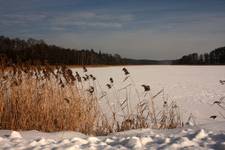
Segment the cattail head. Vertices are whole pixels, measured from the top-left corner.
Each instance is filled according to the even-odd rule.
[[[83,71],[86,72],[87,72],[87,69],[84,65],[83,67]]]
[[[72,80],[72,82],[76,80],[71,69],[67,69],[67,73],[68,77]]]
[[[164,108],[168,106],[167,103],[167,101],[165,101],[164,100],[163,105]]]
[[[215,115],[213,115],[208,118],[216,119],[218,117]]]
[[[79,76],[80,76],[78,72],[76,72],[76,77]]]
[[[64,98],[64,99],[69,105],[70,101],[68,98]]]
[[[150,86],[148,85],[143,84],[142,87],[143,87],[145,92],[150,91]]]
[[[125,67],[121,70],[123,70],[125,74],[126,75],[130,74],[126,68]]]
[[[88,81],[89,77],[86,73],[85,75],[85,76]]]
[[[95,78],[92,74],[89,75],[94,82],[96,80],[96,76]]]
[[[114,81],[112,77],[110,77],[109,81],[110,79],[110,83],[113,83]]]
[[[76,72],[76,75],[75,75],[77,79],[78,82],[81,82],[81,78],[78,72]]]
[[[89,80],[84,76],[82,77],[84,81],[85,81]]]
[[[213,105],[214,104],[221,104],[221,102],[219,101],[214,101]]]
[[[225,84],[225,80],[221,80],[219,81],[221,85],[224,85]]]
[[[113,88],[112,87],[110,84],[106,84],[106,85],[108,88],[109,89]]]
[[[94,90],[94,88],[95,87],[91,86],[90,87],[87,91],[91,94],[93,94]]]

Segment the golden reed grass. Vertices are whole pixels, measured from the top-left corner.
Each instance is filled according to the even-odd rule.
[[[0,129],[27,130],[54,131],[71,130],[86,133],[94,133],[94,126],[99,117],[98,106],[96,103],[96,98],[91,96],[87,98],[81,95],[78,90],[75,83],[75,79],[72,75],[70,69],[63,67],[36,66],[25,65],[21,65],[6,67],[2,65],[0,69]]]
[[[125,76],[125,80],[123,81],[130,79],[130,83],[122,89],[128,93],[129,88],[134,88],[139,100],[137,105],[133,111],[130,105],[131,97],[127,93],[125,99],[122,100],[118,97],[120,90],[114,88],[114,82],[113,78],[110,78],[108,88],[113,91],[117,100],[117,107],[122,111],[122,116],[110,106],[109,99],[105,99],[111,111],[106,113],[102,111],[100,102],[105,100],[103,99],[107,97],[107,92],[101,91],[104,95],[98,99],[96,85],[100,86],[99,83],[94,75],[88,73],[87,69],[84,67],[85,76],[81,77],[79,73],[77,72],[73,74],[72,70],[64,66],[34,65],[18,64],[20,65],[9,65],[5,59],[1,59],[0,74],[0,129],[27,130],[35,130],[51,132],[52,131],[63,131],[67,130],[78,131],[86,134],[101,135],[105,135],[113,132],[117,132],[131,129],[146,128],[174,128],[182,126],[182,124],[179,109],[175,102],[171,102],[171,104],[164,100],[164,104],[162,110],[157,111],[153,100],[164,91],[161,91],[155,95],[145,100],[141,99],[150,93],[150,86],[144,85],[145,93],[142,95],[138,92],[136,86],[127,69],[123,69]],[[85,85],[89,85],[87,89],[85,89]]]

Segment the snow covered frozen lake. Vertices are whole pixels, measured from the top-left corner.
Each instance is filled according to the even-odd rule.
[[[143,95],[143,89],[142,84],[150,85],[151,89],[151,93],[153,95],[162,89],[164,89],[164,98],[175,100],[181,108],[182,117],[184,122],[188,120],[186,119],[192,114],[196,122],[196,126],[187,126],[177,129],[172,129],[154,130],[152,129],[134,130],[112,134],[108,136],[93,137],[74,132],[66,132],[46,133],[35,131],[27,131],[15,132],[4,130],[0,131],[0,149],[184,149],[225,149],[225,119],[222,117],[225,116],[225,110],[212,103],[220,100],[225,94],[225,85],[223,85],[218,81],[225,80],[225,66],[161,66],[125,66],[130,73],[130,74],[140,95]],[[123,66],[118,66],[116,67],[104,67],[88,68],[88,74],[92,74],[97,77],[97,82],[100,86],[102,91],[110,92],[105,85],[109,82],[111,76],[114,80],[114,85],[116,90],[120,89],[126,86],[126,80],[124,83],[124,74],[122,71]],[[137,97],[134,91],[131,91],[132,104],[137,101]],[[82,68],[73,68],[74,71],[78,71],[80,74],[84,75]],[[155,102],[160,106],[164,102],[159,97]],[[217,118],[215,120],[209,117],[216,114]],[[115,95],[111,94],[111,98],[112,104]],[[117,97],[123,97],[123,94],[118,94]]]
[[[183,121],[185,121],[191,113],[194,117],[197,124],[207,123],[212,122],[216,122],[208,117],[213,115],[217,115],[216,121],[224,121],[222,114],[225,116],[224,111],[220,111],[221,109],[217,105],[213,105],[214,101],[218,101],[225,96],[225,85],[221,85],[219,81],[221,80],[225,80],[225,66],[182,66],[160,65],[151,65],[149,66],[126,66],[127,70],[129,71],[132,78],[135,83],[140,95],[143,93],[143,87],[140,86],[143,84],[151,85],[151,92],[153,95],[162,89],[165,91],[164,97],[170,100],[175,100],[181,108],[181,112],[183,117]],[[88,68],[88,73],[96,76],[99,83],[104,92],[108,90],[105,85],[109,82],[109,78],[111,77],[114,79],[116,90],[120,89],[127,84],[123,82],[124,78],[124,74],[122,71],[123,66],[118,66],[116,67],[98,67]],[[134,91],[133,90],[131,94],[133,102],[138,100]],[[162,99],[156,99],[154,102],[161,106],[163,102]],[[75,67],[74,71],[83,72],[81,68],[77,69]],[[114,97],[111,95],[111,99],[113,102]],[[124,95],[118,95],[122,97]]]

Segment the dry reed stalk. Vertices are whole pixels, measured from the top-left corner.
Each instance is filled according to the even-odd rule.
[[[0,129],[28,130],[33,129],[44,131],[55,131],[70,130],[79,131],[85,133],[95,133],[94,128],[99,115],[99,110],[97,100],[94,96],[86,98],[80,95],[77,87],[74,81],[74,79],[69,69],[65,68],[60,68],[57,75],[52,73],[56,70],[51,70],[46,66],[41,66],[37,67],[31,66],[15,66],[15,67],[4,69],[6,70],[1,69],[0,84],[1,84],[0,99]]]

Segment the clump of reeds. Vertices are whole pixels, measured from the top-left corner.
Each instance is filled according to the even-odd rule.
[[[157,93],[153,94],[149,85],[145,84],[141,85],[144,91],[141,93],[137,90],[137,86],[132,77],[130,72],[125,68],[122,69],[124,76],[123,83],[126,83],[122,89],[116,89],[114,80],[111,76],[105,85],[106,91],[102,88],[97,79],[94,75],[89,73],[87,68],[83,66],[83,76],[78,72],[74,72],[65,66],[33,65],[24,64],[10,65],[5,59],[1,59],[0,74],[0,129],[27,130],[54,131],[72,130],[88,134],[102,135],[106,135],[110,133],[133,129],[144,128],[174,128],[183,126],[179,108],[175,101],[169,101],[164,98],[160,99],[162,103],[162,108],[156,108],[155,101],[160,95],[164,94],[164,90],[161,90]],[[136,95],[137,99],[133,99],[130,94],[132,89]],[[106,103],[107,110],[102,109],[102,103]],[[112,92],[114,104],[111,104],[112,99],[108,96]],[[131,101],[137,101],[135,106],[131,107]],[[124,96],[121,97],[121,92],[125,93]]]
[[[78,131],[90,134],[95,132],[94,127],[99,116],[99,111],[96,97],[92,96],[86,97],[79,93],[76,82],[81,81],[75,75],[74,77],[72,70],[63,66],[54,67],[46,65],[42,66],[38,65],[33,66],[24,64],[7,66],[3,60],[0,67],[0,129],[27,130],[56,131],[69,130]]]
[[[111,111],[106,112],[109,114],[111,113],[108,118],[104,116],[102,120],[98,124],[99,133],[103,134],[107,134],[112,132],[116,132],[133,129],[146,128],[155,128],[159,129],[166,128],[175,128],[183,126],[183,122],[180,113],[180,109],[176,102],[172,101],[166,100],[164,96],[160,99],[163,103],[161,108],[156,108],[155,102],[160,95],[164,94],[164,90],[160,90],[160,91],[153,95],[152,95],[150,86],[146,84],[140,85],[143,87],[144,93],[140,94],[132,77],[129,71],[125,68],[121,69],[124,73],[124,80],[121,82],[126,82],[126,85],[120,89],[116,89],[114,85],[114,81],[112,77],[109,78],[109,82],[106,85],[107,89],[114,94],[114,99],[117,110],[113,109],[112,106],[109,106]],[[129,92],[132,88],[135,92],[137,99],[132,99],[135,97],[131,97],[130,92]],[[137,104],[133,107],[131,107],[130,102],[137,100]],[[125,91],[125,96],[119,97],[121,91]],[[100,101],[108,101],[107,92],[104,96],[105,99]]]

